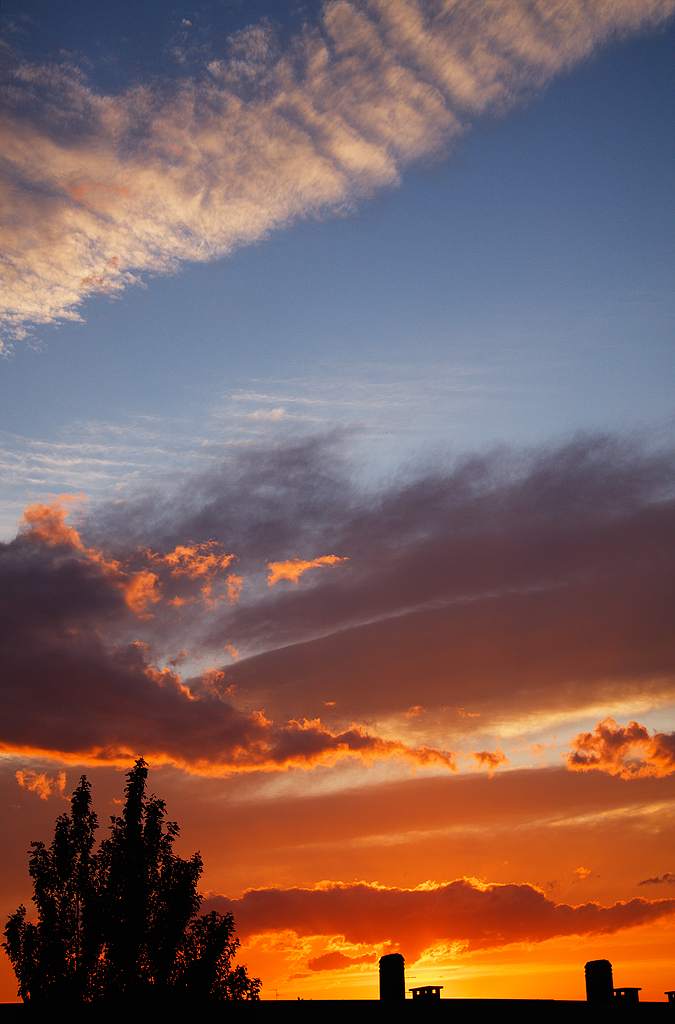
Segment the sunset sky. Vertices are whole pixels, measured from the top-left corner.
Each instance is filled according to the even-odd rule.
[[[675,342],[675,0],[220,0],[92,4],[7,0],[2,5],[0,476],[0,688],[0,911],[4,920],[32,895],[26,857],[31,840],[48,840],[82,773],[90,778],[102,838],[136,757],[150,762],[150,786],[181,826],[180,854],[203,854],[205,909],[233,910],[248,972],[263,978],[262,998],[377,998],[379,956],[401,951],[410,985],[443,984],[443,996],[584,998],[584,962],[609,958],[617,986],[642,986],[642,1000],[675,988]],[[0,1002],[16,999],[16,982],[4,954],[0,960]]]

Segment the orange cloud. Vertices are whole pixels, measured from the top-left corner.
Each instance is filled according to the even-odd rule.
[[[66,506],[87,499],[83,494],[71,495],[63,494],[55,497],[49,505],[37,502],[31,504],[24,511],[20,527],[20,535],[30,543],[36,543],[49,547],[62,547],[81,554],[93,565],[98,566],[102,574],[110,585],[121,592],[128,607],[137,614],[143,613],[148,604],[157,602],[160,598],[156,575],[145,569],[133,572],[123,570],[120,562],[106,557],[94,548],[85,548],[77,530],[64,522],[70,513]]]
[[[211,577],[223,570],[237,557],[233,554],[218,553],[216,549],[222,546],[214,539],[197,544],[177,545],[173,551],[163,555],[148,550],[147,555],[151,561],[169,566],[173,576],[184,575],[192,579],[200,577]]]
[[[106,560],[98,554],[96,558],[109,573],[112,582],[122,590],[126,602],[130,609],[138,614],[142,614],[148,605],[161,600],[157,588],[157,579],[156,575],[146,570],[126,574],[120,568],[120,563],[112,560]]]
[[[268,587],[274,586],[279,580],[288,579],[297,584],[299,576],[310,569],[324,565],[336,565],[349,559],[331,555],[320,557],[310,561],[301,560],[296,558],[281,562],[268,562],[269,573],[268,578]]]
[[[66,571],[49,580],[53,600],[46,615],[27,600],[12,619],[8,612],[1,626],[15,637],[15,648],[0,662],[0,687],[12,713],[0,722],[0,749],[15,751],[41,750],[46,755],[112,765],[124,764],[142,752],[156,763],[176,765],[194,772],[221,777],[238,773],[285,771],[332,764],[347,757],[369,762],[396,757],[413,766],[456,770],[451,753],[426,746],[414,748],[356,727],[333,733],[318,720],[287,721],[279,725],[260,711],[239,711],[225,698],[234,692],[221,669],[209,672],[186,683],[171,669],[160,670],[149,662],[151,645],[141,642],[109,646],[95,627],[96,616],[112,610],[110,578],[90,573],[91,561],[67,557]],[[62,581],[72,587],[73,570],[79,572],[84,589],[69,612],[68,602],[71,598]],[[63,719],[63,699],[70,692],[68,717]],[[33,580],[33,565],[22,569]],[[22,590],[24,577],[15,576]]]
[[[63,796],[66,783],[66,773],[61,770],[58,774],[40,773],[30,770],[16,770],[15,777],[20,787],[37,793],[41,800],[46,800],[52,795],[58,795]]]
[[[73,494],[63,494],[53,497],[52,503],[47,504],[36,502],[25,507],[19,529],[21,533],[26,539],[52,547],[62,545],[80,550],[84,550],[79,534],[73,527],[67,525],[65,521],[69,514],[66,505],[80,503],[87,500],[83,493]]]
[[[245,773],[307,770],[320,766],[329,766],[348,758],[359,759],[367,763],[394,758],[408,763],[414,768],[443,768],[455,772],[457,768],[451,753],[426,746],[411,747],[399,741],[385,739],[357,727],[335,734],[325,728],[320,721],[292,721],[278,728],[260,712],[242,713],[229,709],[241,734],[232,738],[228,747],[219,749],[212,743],[209,749],[195,751],[189,760],[181,758],[179,747],[170,744],[163,750],[158,744],[152,758],[210,775],[222,776]],[[171,686],[180,686],[174,679]]]
[[[405,717],[411,718],[415,717],[419,717],[423,714],[425,714],[427,709],[424,708],[420,705],[414,705],[409,708],[404,713]]]
[[[280,727],[259,711],[239,711],[220,696],[220,677],[197,679],[186,685],[174,671],[157,669],[150,661],[151,645],[141,641],[109,645],[99,627],[118,608],[112,595],[120,590],[127,607],[138,613],[159,597],[156,574],[148,570],[125,572],[120,562],[83,543],[78,532],[66,523],[68,495],[48,505],[37,503],[26,510],[23,530],[13,547],[2,548],[9,580],[19,581],[26,598],[12,613],[17,623],[5,622],[16,641],[11,664],[8,660],[0,674],[16,714],[0,736],[6,749],[23,750],[34,747],[32,736],[39,731],[45,750],[116,765],[142,751],[159,763],[170,763],[216,775],[257,771],[270,772],[326,765],[351,756],[368,762],[395,757],[417,767],[439,767],[456,770],[451,753],[426,746],[412,748],[397,740],[382,738],[356,726],[334,734],[316,720],[290,720]],[[175,575],[206,581],[205,586],[235,557],[218,551],[215,542],[179,546],[166,555],[149,553],[154,565]],[[28,548],[37,552],[44,592],[50,595],[49,607],[34,607],[35,566],[24,561]],[[66,725],[57,711],[69,686],[77,693]],[[241,578],[229,575],[229,592],[235,599],[241,587]],[[333,564],[342,560],[329,555],[315,564]],[[17,629],[24,630],[27,639],[21,643]],[[299,572],[312,563],[293,567]]]
[[[625,779],[652,777],[665,777],[675,772],[675,733],[656,733],[650,736],[647,728],[632,720],[626,727],[619,726],[614,719],[608,717],[595,726],[593,732],[581,733],[574,736],[570,742],[572,749],[566,760],[567,769],[578,771],[596,770]]]
[[[243,578],[231,573],[226,578],[228,597],[231,604],[235,604],[240,597],[243,586]]]
[[[672,588],[672,505],[660,499],[665,481],[675,480],[675,463],[670,456],[655,462],[630,448],[589,440],[540,456],[517,473],[488,461],[411,482],[376,497],[351,492],[341,507],[341,476],[321,477],[328,442],[313,439],[282,450],[243,452],[209,480],[206,494],[188,479],[165,512],[145,502],[110,506],[87,518],[85,542],[67,520],[68,498],[27,508],[21,535],[0,547],[3,649],[0,679],[7,695],[0,739],[12,748],[62,749],[64,756],[95,751],[102,760],[144,754],[214,773],[272,771],[330,763],[339,758],[402,757],[409,763],[452,767],[453,756],[445,751],[426,753],[350,727],[350,722],[400,721],[408,708],[444,706],[456,736],[476,724],[465,708],[482,712],[483,734],[504,717],[563,714],[597,700],[611,679],[618,695],[666,691],[675,652],[664,600]],[[236,592],[241,582],[224,564],[232,557],[206,538],[223,535],[246,562],[261,565],[274,538],[284,537],[285,550],[301,550],[303,534],[316,537],[314,550],[358,550],[358,570],[317,580],[325,585],[279,588],[272,601],[260,595],[205,617],[199,589],[214,578],[225,595],[227,578]],[[224,678],[210,690],[204,678],[156,681],[150,661],[169,666],[172,655],[184,645],[206,666],[219,651]],[[140,625],[127,611],[143,609],[173,583],[184,604],[179,614],[161,605],[145,634],[147,651],[128,651]],[[139,575],[86,538],[94,535],[115,538],[122,551],[136,551]],[[657,743],[660,771],[667,771],[666,736],[648,738],[643,726],[632,726],[643,745],[636,771]],[[338,702],[340,723],[306,725],[324,713],[324,696]],[[578,748],[576,769],[600,768],[600,754]],[[261,478],[283,498],[269,508],[257,498]],[[478,750],[473,765],[504,764],[502,751]],[[235,664],[223,652],[228,642],[247,654]],[[225,702],[236,693],[246,713]],[[500,529],[494,534],[494,508],[500,508]],[[247,709],[264,709],[263,720]],[[161,547],[157,536],[173,538]]]
[[[147,550],[144,554],[157,569],[168,568],[170,577],[184,577],[191,580],[204,580],[201,590],[202,598],[207,607],[211,610],[226,597],[232,605],[239,599],[243,585],[243,578],[231,573],[226,577],[227,595],[219,594],[213,595],[215,578],[227,568],[233,561],[238,560],[237,556],[219,551],[222,545],[214,539],[202,542],[176,546],[173,551],[163,554]],[[166,603],[177,607],[183,606],[191,598],[177,596]]]
[[[487,767],[491,778],[497,766],[504,764],[506,765],[510,763],[508,757],[502,752],[500,748],[497,748],[493,751],[485,750],[477,752],[471,751],[471,755],[478,763],[481,766]]]
[[[425,746],[414,748],[396,740],[388,740],[369,733],[357,726],[334,735],[317,720],[290,721],[287,726],[276,730],[271,734],[268,748],[255,752],[254,761],[247,766],[267,771],[280,769],[305,768],[320,764],[331,764],[346,757],[357,757],[369,762],[394,757],[406,761],[416,767],[442,767],[453,771],[457,770],[453,755],[447,752]]]
[[[400,950],[407,960],[417,960],[423,952],[441,943],[462,943],[468,950],[505,947],[513,943],[537,943],[559,936],[609,934],[675,915],[675,899],[648,900],[640,898],[605,906],[592,902],[577,906],[554,903],[541,889],[530,884],[488,884],[464,877],[448,883],[428,882],[410,889],[364,882],[324,882],[313,888],[269,888],[248,890],[240,899],[231,900],[221,896],[207,899],[208,908],[234,912],[240,938],[288,929],[300,936],[322,935],[339,937],[352,944]]]

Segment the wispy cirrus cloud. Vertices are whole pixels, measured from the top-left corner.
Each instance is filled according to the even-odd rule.
[[[2,317],[18,336],[31,325],[78,317],[82,301],[93,292],[115,294],[140,281],[142,274],[174,272],[184,260],[203,261],[222,256],[300,218],[335,213],[399,181],[402,170],[413,161],[443,152],[477,115],[502,112],[617,34],[662,21],[673,13],[673,0],[548,1],[534,7],[524,0],[495,2],[407,0],[332,0],[323,5],[321,19],[284,44],[267,22],[234,34],[221,57],[209,57],[191,78],[156,80],[113,96],[99,93],[73,65],[39,65],[11,60],[0,133],[6,168],[1,190],[4,251]]]
[[[176,437],[175,423],[139,415],[117,424],[76,420],[61,432],[61,436],[52,441],[38,440],[23,435],[4,432],[0,435],[0,535],[6,539],[13,535],[28,498],[74,491],[85,492],[92,501],[113,490],[122,492],[140,477],[184,469],[188,462],[193,465],[201,456],[200,442],[192,438]]]

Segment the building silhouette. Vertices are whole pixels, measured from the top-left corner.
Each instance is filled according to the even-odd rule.
[[[585,966],[585,974],[587,1001],[594,1003],[603,1003],[610,1002],[614,999],[612,965],[608,960],[603,959],[587,962]]]
[[[474,1020],[490,1019],[498,1023],[516,1020],[520,1024],[570,1024],[675,1024],[675,990],[664,993],[667,999],[657,1002],[640,1002],[638,988],[614,988],[611,964],[608,960],[590,961],[585,966],[587,1000],[441,998],[441,985],[428,985],[411,988],[412,998],[406,998],[404,957],[399,954],[390,954],[379,959],[380,999],[326,1000],[299,999],[187,1004],[179,1001],[156,1004],[150,999],[137,1003],[93,1003],[70,1006],[62,1016],[69,1024],[151,1024],[158,1020],[165,1024],[245,1024],[408,1024],[465,1024]],[[38,1003],[0,1004],[0,1024],[45,1024],[54,1019],[54,1006],[48,1015]]]
[[[441,1000],[440,992],[443,986],[428,985],[409,989],[413,999],[422,1000]]]
[[[405,999],[405,974],[404,959],[401,954],[396,953],[383,956],[379,962],[380,1001],[398,1002]]]

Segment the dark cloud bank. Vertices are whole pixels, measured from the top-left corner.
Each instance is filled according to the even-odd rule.
[[[605,908],[593,902],[577,906],[554,903],[537,888],[528,884],[484,885],[468,879],[457,879],[451,883],[407,889],[362,883],[331,883],[312,889],[294,888],[290,889],[270,888],[248,891],[238,901],[215,896],[207,901],[207,908],[233,912],[242,938],[271,931],[291,930],[302,936],[312,935],[339,936],[356,945],[365,944],[400,950],[407,960],[416,961],[422,952],[440,943],[460,943],[471,949],[488,949],[520,942],[538,942],[565,935],[609,934],[631,926],[650,924],[675,912],[675,899],[650,901],[637,898]],[[332,966],[350,966],[344,962]]]
[[[531,453],[506,452],[472,458],[366,491],[354,484],[339,434],[241,451],[200,475],[146,494],[89,510],[75,535],[54,512],[28,522],[13,541],[0,547],[3,716],[0,739],[4,747],[114,760],[141,754],[201,770],[272,770],[351,754],[370,757],[394,756],[452,767],[448,752],[382,738],[376,724],[411,708],[469,708],[488,729],[492,720],[603,706],[609,715],[616,700],[672,698],[675,649],[673,622],[675,455],[626,440],[589,436]],[[349,560],[267,587],[267,562],[328,556]],[[237,559],[191,573],[175,561],[178,548],[213,553],[209,541]],[[178,674],[184,647],[223,668],[187,679]],[[233,570],[241,581],[241,596],[228,601],[225,580]],[[454,731],[476,727],[474,719],[455,717]],[[237,664],[222,650],[228,645],[241,654]]]

